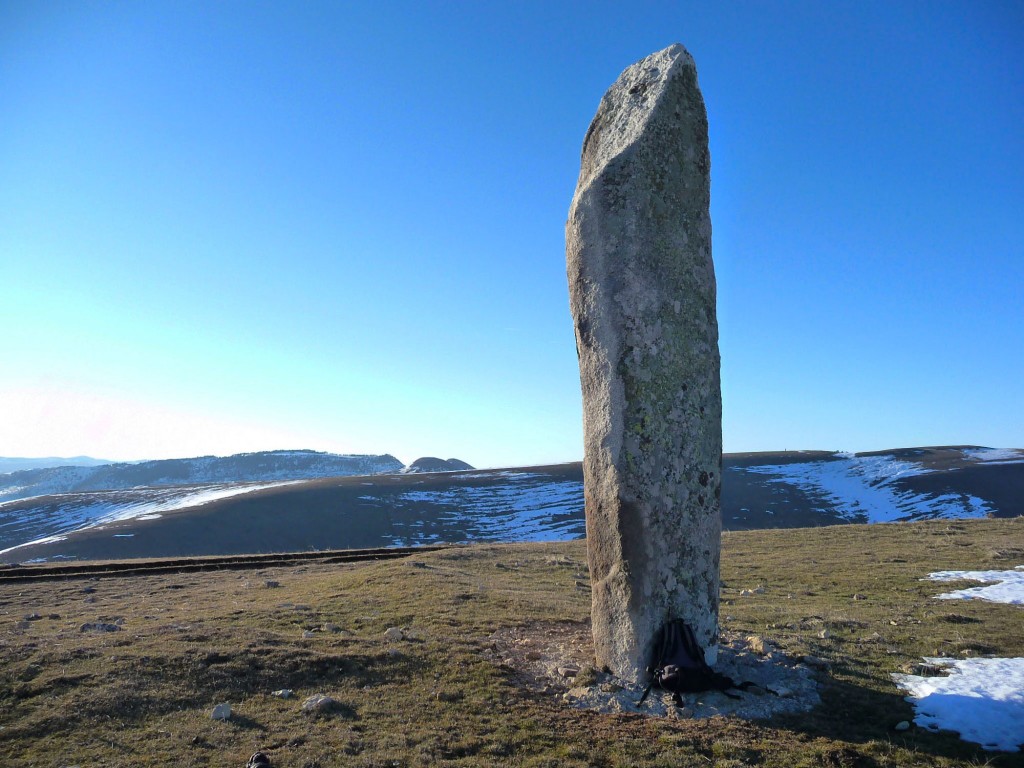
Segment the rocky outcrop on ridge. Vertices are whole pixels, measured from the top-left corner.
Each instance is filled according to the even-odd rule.
[[[475,469],[470,464],[455,458],[445,460],[435,457],[421,457],[416,460],[401,470],[404,473],[422,473],[441,472],[462,471]]]

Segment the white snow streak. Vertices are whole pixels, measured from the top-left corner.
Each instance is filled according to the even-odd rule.
[[[979,462],[991,464],[1009,464],[1024,463],[1024,451],[1017,449],[979,448],[981,449],[964,449],[963,452],[966,458]]]
[[[50,535],[1,550],[2,555],[24,546],[63,540],[66,534],[98,527],[115,522],[133,519],[151,520],[160,517],[160,513],[202,505],[233,496],[250,493],[267,488],[293,484],[300,480],[268,483],[223,484],[200,486],[175,486],[156,489],[150,488],[110,492],[67,494],[63,504],[56,507],[45,506],[21,516],[18,524],[31,526],[34,516],[43,516],[47,527],[58,530],[57,535]]]
[[[931,471],[913,462],[897,459],[891,456],[860,456],[838,452],[833,460],[779,465],[770,465],[736,468],[736,470],[773,476],[770,482],[792,484],[811,494],[824,497],[844,518],[872,523],[923,518],[972,518],[983,517],[992,511],[985,500],[966,494],[925,495],[898,488],[894,483],[900,479],[925,474]]]

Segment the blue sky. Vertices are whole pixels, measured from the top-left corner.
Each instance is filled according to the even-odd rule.
[[[565,277],[564,223],[577,176],[582,139],[603,92],[626,66],[656,50],[681,41],[696,59],[710,121],[714,255],[718,280],[726,451],[814,448],[858,450],[949,442],[1024,448],[1024,6],[1017,2],[485,3],[8,2],[0,13],[0,456],[76,455],[137,459],[301,447],[344,452],[456,456],[482,467],[576,460],[583,454],[579,383]]]

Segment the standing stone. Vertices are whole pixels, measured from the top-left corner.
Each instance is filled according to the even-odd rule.
[[[644,680],[654,635],[665,621],[679,617],[691,625],[711,664],[716,660],[719,577],[721,450],[721,403],[715,280],[711,254],[710,177],[707,118],[693,59],[678,43],[627,68],[605,94],[584,140],[580,175],[567,222],[567,269],[580,365],[584,422],[584,467],[588,552],[592,585],[592,621],[597,662],[628,681]]]

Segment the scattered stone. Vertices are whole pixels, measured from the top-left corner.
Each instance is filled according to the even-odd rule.
[[[286,699],[292,698],[294,695],[294,691],[290,689],[278,689],[280,690],[273,691],[271,695],[277,698]]]
[[[760,656],[767,656],[773,649],[772,644],[764,637],[756,635],[751,635],[746,638],[747,645],[752,652]]]
[[[565,666],[560,666],[556,668],[558,675],[564,678],[568,678],[575,677],[579,673],[579,669],[575,667]]]
[[[756,587],[752,590],[753,594],[764,594],[765,590],[763,586],[759,586],[757,587]]]
[[[280,588],[280,583],[275,580],[268,580],[270,579],[264,581],[264,588]]]
[[[331,623],[327,623],[321,626],[321,631],[329,633],[341,633],[345,631],[338,625]]]
[[[304,630],[302,634],[303,638],[311,638],[315,637],[315,632],[311,630]]]
[[[909,721],[904,720],[898,723],[894,726],[894,730],[899,731],[906,731],[910,729],[911,725]]]
[[[855,601],[863,601],[868,599],[867,596],[857,593],[859,594],[854,594],[852,599]]]
[[[83,623],[79,628],[81,632],[93,631],[98,632],[114,632],[121,631],[121,625],[111,623],[93,622],[95,623]]]
[[[50,613],[52,614],[48,614],[47,618],[50,620],[59,620],[61,617],[61,615],[57,613]]]
[[[231,703],[225,702],[215,705],[211,714],[211,719],[215,720],[224,721],[229,720],[232,714]]]
[[[90,596],[85,598],[84,602],[87,603],[91,604],[96,602],[96,598],[92,596]]]
[[[90,586],[86,586],[81,589],[81,593],[86,594],[92,594],[96,592],[95,588]]]
[[[25,621],[37,621],[43,618],[39,613],[30,613],[23,617]]]
[[[384,639],[391,642],[397,642],[403,640],[405,635],[399,627],[389,627],[384,633]]]
[[[329,712],[337,706],[337,701],[331,697],[324,694],[314,694],[306,699],[301,706],[303,712],[318,714]]]
[[[627,68],[604,95],[584,140],[579,178],[566,225],[567,274],[579,359],[584,418],[584,476],[588,555],[592,586],[592,627],[597,665],[635,684],[644,678],[654,637],[667,617],[686,620],[712,665],[717,653],[720,536],[721,400],[714,271],[711,256],[710,185],[707,117],[692,56],[677,43]]]
[[[818,638],[823,639],[828,639],[832,636],[828,629],[823,629],[817,634]]]
[[[250,758],[245,768],[272,768],[272,765],[269,756],[262,752],[255,752]]]
[[[755,594],[753,590],[749,589],[743,589],[739,592],[740,596],[752,596]]]

